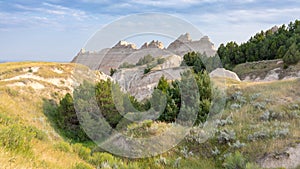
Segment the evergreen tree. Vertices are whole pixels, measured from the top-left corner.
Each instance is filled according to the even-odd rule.
[[[74,104],[72,96],[69,93],[65,95],[65,96],[60,102],[60,104],[57,110],[58,114],[57,118],[57,122],[58,126],[64,135],[68,138],[70,138],[77,141],[84,141],[89,140],[89,139],[81,127],[74,107]]]
[[[295,43],[299,45],[298,48],[299,50],[300,38],[300,21],[296,20],[295,22],[291,22],[287,27],[284,25],[280,26],[277,31],[273,29],[271,30],[267,30],[266,32],[262,31],[258,33],[254,36],[249,39],[246,43],[239,45],[234,42],[230,42],[225,45],[221,44],[217,51],[218,54],[222,62],[224,67],[228,69],[232,69],[236,65],[241,63],[265,60],[280,59],[284,57],[288,49]],[[291,61],[293,57],[287,56]]]
[[[284,63],[289,64],[287,65],[293,64],[297,64],[299,62],[300,58],[300,52],[297,45],[295,44],[297,43],[293,43],[290,47],[286,53],[283,58]]]

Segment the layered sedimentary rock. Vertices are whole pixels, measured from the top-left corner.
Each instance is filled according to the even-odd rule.
[[[139,59],[149,54],[154,57],[167,57],[173,55],[177,55],[182,57],[185,54],[189,52],[194,51],[202,53],[206,53],[207,56],[212,56],[216,54],[213,43],[212,44],[207,36],[202,37],[200,40],[193,41],[188,33],[182,35],[168,46],[169,47],[165,48],[162,42],[156,41],[152,41],[143,45],[138,50],[135,44],[123,41],[119,41],[114,47],[110,48],[103,49],[99,52],[95,52],[85,51],[83,48],[73,60],[72,62],[83,64],[95,70],[99,70],[109,75],[110,68],[115,69],[119,67],[122,63],[127,62],[130,64],[136,64]]]
[[[152,40],[150,43],[145,43],[138,49],[135,44],[122,41],[118,42],[114,47],[105,49],[98,52],[92,52],[81,50],[72,62],[80,63],[88,66],[92,69],[99,70],[109,75],[111,69],[117,69],[117,71],[112,75],[113,80],[119,84],[124,91],[128,92],[139,100],[142,100],[150,97],[155,87],[158,83],[160,79],[163,75],[166,79],[171,80],[180,79],[180,74],[185,70],[190,69],[186,67],[181,67],[181,63],[183,59],[183,55],[189,52],[194,51],[201,53],[204,53],[208,56],[214,56],[217,52],[207,36],[202,37],[200,40],[193,41],[187,32],[179,37],[166,48],[164,46],[162,42]],[[162,63],[158,64],[158,59],[154,59],[149,65],[154,65],[149,72],[144,72],[148,65],[135,66],[132,68],[126,68],[118,69],[121,64],[127,62],[128,64],[135,65],[142,58],[147,55],[150,55],[154,58],[164,58]]]
[[[193,51],[199,52],[200,53],[204,53],[208,56],[213,56],[216,54],[216,50],[214,47],[214,45],[207,36],[202,37],[200,40],[192,41],[189,34],[187,33],[183,35],[182,35],[168,46],[167,50],[171,51],[175,54],[182,56],[187,53]]]

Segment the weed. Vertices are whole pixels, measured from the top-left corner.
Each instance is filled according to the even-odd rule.
[[[59,142],[55,144],[54,143],[54,148],[57,150],[59,150],[63,152],[67,152],[65,153],[71,152],[71,147],[69,143],[62,141]]]
[[[246,160],[240,152],[235,152],[234,154],[230,154],[230,155],[226,157],[223,165],[226,169],[244,169],[246,166]]]
[[[92,151],[88,148],[79,143],[77,143],[72,146],[73,152],[75,152],[80,158],[84,160],[88,160],[90,156],[91,152]]]
[[[84,163],[80,162],[78,163],[77,163],[71,168],[74,169],[92,169],[94,168]]]
[[[0,145],[9,150],[12,151],[25,153],[25,154],[31,151],[31,141],[34,137],[34,133],[29,130],[25,127],[18,125],[13,125],[11,126],[2,128],[0,131]]]
[[[218,139],[219,143],[223,144],[228,143],[234,140],[235,140],[236,136],[236,132],[235,134],[234,130],[231,130],[229,131],[225,129],[225,130],[219,132]]]

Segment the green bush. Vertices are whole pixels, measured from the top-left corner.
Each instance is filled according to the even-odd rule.
[[[91,150],[89,148],[85,147],[81,144],[79,143],[77,143],[73,145],[73,150],[80,158],[84,160],[88,160],[90,156],[91,152]]]
[[[44,141],[48,140],[48,135],[44,132],[40,130],[35,127],[31,126],[30,126],[27,128],[29,132],[33,134],[34,138],[38,139],[39,140]]]
[[[127,62],[125,62],[123,63],[119,66],[119,69],[124,68],[132,68],[136,66]]]
[[[105,153],[99,153],[97,152],[93,154],[94,155],[90,157],[89,162],[90,163],[93,165],[98,166],[99,166],[104,163],[107,162],[110,166],[114,166],[113,165],[118,163],[117,159],[113,156],[111,154]]]
[[[233,154],[231,154],[225,158],[224,164],[223,164],[226,169],[244,169],[246,166],[246,160],[240,152],[236,152]]]
[[[144,70],[144,74],[145,74],[149,73],[154,66],[148,64],[146,68]]]
[[[57,150],[59,150],[63,152],[71,152],[71,147],[69,143],[62,141],[60,142],[59,142],[55,144],[54,143],[54,148]]]
[[[110,76],[114,76],[112,75],[118,70],[111,68],[110,71]]]
[[[93,169],[93,167],[91,167],[91,166],[81,162],[77,163],[71,168],[74,169]]]
[[[164,63],[166,59],[164,58],[158,58],[157,60],[157,64],[163,64]]]
[[[149,53],[148,55],[144,56],[144,57],[139,59],[139,60],[136,64],[136,66],[144,65],[149,63],[155,60],[154,59]]]
[[[90,140],[83,129],[81,128],[80,123],[75,110],[73,96],[72,98],[71,94],[67,93],[63,99],[60,102],[59,106],[57,108],[56,113],[57,114],[53,115],[58,128],[64,136],[75,141],[88,141]],[[83,84],[82,87],[83,88],[85,84]]]

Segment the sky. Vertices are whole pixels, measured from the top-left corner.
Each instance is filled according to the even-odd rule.
[[[143,13],[147,12],[156,13],[168,14],[186,21],[195,26],[202,34],[210,37],[211,41],[215,44],[216,48],[222,43],[226,43],[230,41],[235,41],[239,43],[246,41],[256,33],[262,30],[266,30],[276,25],[288,24],[290,22],[300,18],[300,0],[269,0],[265,1],[261,0],[166,0],[162,1],[154,0],[130,0],[126,1],[120,0],[75,0],[71,1],[67,0],[0,0],[0,61],[52,61],[69,62],[86,44],[91,37],[98,31],[117,20],[129,15]],[[194,39],[200,39],[200,37],[191,37]]]

